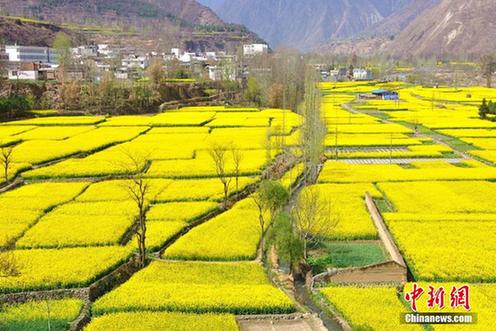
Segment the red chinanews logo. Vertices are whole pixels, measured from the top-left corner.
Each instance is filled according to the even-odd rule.
[[[443,286],[437,288],[430,286],[426,290],[415,283],[411,292],[405,293],[405,300],[410,303],[411,309],[415,312],[417,312],[417,301],[422,299],[422,295],[426,294],[427,304],[427,308],[432,309],[436,308],[443,309],[446,305],[446,296],[447,292]],[[467,284],[460,287],[452,286],[449,295],[450,306],[455,309],[462,307],[467,311],[471,311],[470,300],[470,288]]]

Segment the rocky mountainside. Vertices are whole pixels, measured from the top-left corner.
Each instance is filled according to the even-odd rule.
[[[439,4],[441,0],[416,0],[392,12],[392,14],[364,31],[362,35],[367,36],[391,37],[396,35],[402,31],[414,20],[428,10]]]
[[[418,55],[423,56],[443,56],[448,55],[456,57],[467,56],[476,57],[486,53],[494,53],[496,48],[496,21],[493,16],[496,11],[496,0],[325,0],[198,0],[214,9],[223,20],[231,22],[242,23],[270,42],[272,47],[285,46],[308,50],[343,53],[353,52],[365,54],[382,53],[405,57]]]
[[[481,55],[494,53],[496,49],[496,21],[494,17],[496,10],[496,1],[492,0],[442,0],[439,4],[426,11],[410,23],[395,39],[389,47],[391,53],[398,56],[420,55],[425,56],[439,55],[444,56],[468,56],[477,57]]]
[[[192,51],[208,49],[217,50],[229,49],[239,46],[240,40],[251,41],[259,41],[258,36],[248,31],[244,27],[225,23],[210,9],[194,0],[15,0],[0,0],[0,12],[4,15],[25,17],[61,25],[66,28],[76,30],[91,31],[92,36],[100,42],[111,42],[116,40],[122,42],[141,42],[145,41],[153,47],[160,43],[164,48],[182,46]],[[115,31],[121,32],[116,35]]]
[[[354,37],[364,33],[367,29],[416,1],[410,0],[310,0],[300,1],[284,0],[200,0],[214,8],[220,17],[226,21],[243,24],[270,42],[273,47],[285,45],[306,50],[312,49],[328,41]]]
[[[223,0],[198,0],[198,2],[210,8],[214,11],[217,12],[217,10],[227,1]]]

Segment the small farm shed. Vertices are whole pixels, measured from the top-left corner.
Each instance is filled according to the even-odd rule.
[[[399,96],[397,92],[392,91],[384,89],[376,89],[378,90],[374,90],[370,93],[373,95],[378,99],[387,100],[399,100]]]

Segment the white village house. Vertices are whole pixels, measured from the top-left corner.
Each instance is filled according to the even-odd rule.
[[[150,62],[150,60],[148,56],[144,56],[144,55],[140,56],[134,55],[130,55],[121,60],[121,66],[130,69],[134,69],[138,68],[141,69],[145,69],[149,66]]]
[[[357,68],[353,69],[353,79],[356,81],[370,80],[372,79],[372,75],[370,71],[366,69],[362,68]]]
[[[20,63],[17,68],[8,70],[8,79],[11,80],[54,80],[56,77],[55,69],[48,65],[44,64],[29,62],[31,63]]]
[[[23,62],[42,63],[57,64],[57,55],[54,49],[47,47],[28,46],[10,45],[5,45],[5,52],[8,56],[8,62]]]
[[[8,68],[8,80],[46,80],[55,79],[55,71],[57,59],[56,53],[53,49],[46,47],[28,46],[10,45],[6,45],[5,48],[6,59],[9,63]]]
[[[228,65],[228,67],[224,65],[220,66],[221,65],[209,65],[208,68],[209,73],[208,74],[209,79],[213,81],[235,81],[237,77],[235,68]]]
[[[268,53],[268,45],[266,44],[245,44],[247,45],[243,45],[243,54],[246,56],[251,56]]]

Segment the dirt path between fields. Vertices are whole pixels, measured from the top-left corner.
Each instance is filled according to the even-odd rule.
[[[420,125],[416,125],[413,123],[408,122],[409,125],[402,123],[397,122],[384,118],[376,116],[373,114],[355,109],[352,105],[348,104],[342,104],[341,106],[346,110],[354,114],[361,114],[371,116],[378,119],[383,123],[388,124],[399,124],[410,128],[414,130],[414,137],[419,138],[429,138],[433,140],[437,144],[451,148],[456,155],[461,159],[460,162],[464,160],[476,160],[473,156],[459,149],[455,146],[447,142],[444,138],[448,138],[448,136],[445,136],[433,130],[428,129],[431,133],[430,134],[417,132]],[[452,158],[450,162],[448,158],[448,162],[453,163],[452,161],[457,158]],[[482,159],[482,162],[486,163],[488,162],[484,162]]]
[[[322,321],[313,315],[309,315],[301,318],[289,319],[282,319],[278,318],[270,319],[252,319],[242,320],[238,319],[238,324],[241,331],[324,331],[328,330],[322,323]]]

